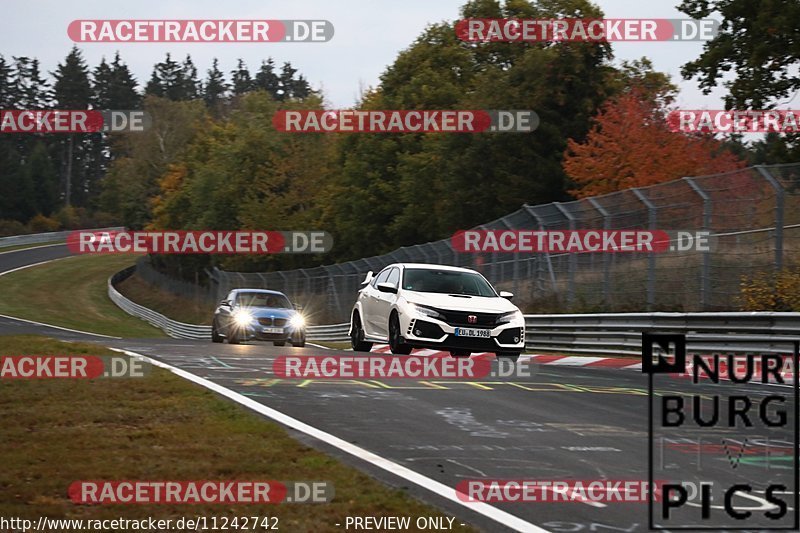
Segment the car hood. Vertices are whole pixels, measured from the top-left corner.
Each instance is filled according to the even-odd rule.
[[[294,316],[298,312],[293,309],[277,308],[250,307],[246,308],[242,308],[251,313],[254,318],[290,318]]]
[[[519,310],[512,302],[505,298],[499,297],[482,297],[474,296],[470,297],[454,296],[448,294],[407,291],[403,295],[408,302],[447,310],[497,313],[514,311]]]

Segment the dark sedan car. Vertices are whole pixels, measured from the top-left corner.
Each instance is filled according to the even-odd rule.
[[[282,346],[289,342],[296,347],[304,347],[306,338],[306,324],[303,316],[282,292],[259,289],[237,289],[230,292],[226,299],[222,300],[215,311],[212,323],[212,342],[221,343],[226,338],[229,344],[237,344],[243,341],[251,340],[272,341],[275,346]]]

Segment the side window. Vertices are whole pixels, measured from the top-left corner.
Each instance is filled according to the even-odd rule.
[[[378,275],[373,282],[372,287],[376,287],[378,283],[382,283],[386,281],[389,275],[391,269],[386,269],[381,272]]]
[[[387,282],[394,286],[394,287],[398,287],[399,281],[399,269],[397,268],[393,268],[389,274],[387,280]]]
[[[227,300],[233,304],[237,304],[236,299],[237,294],[236,291],[231,291],[227,297]]]

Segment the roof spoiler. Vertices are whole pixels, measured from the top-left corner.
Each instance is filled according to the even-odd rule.
[[[370,270],[366,275],[365,279],[362,281],[361,285],[365,285],[369,283],[373,278],[374,274],[373,275],[373,271]]]

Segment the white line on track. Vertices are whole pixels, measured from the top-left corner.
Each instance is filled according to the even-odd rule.
[[[67,243],[62,242],[56,243],[39,246],[35,245],[30,247],[17,249],[13,250],[9,250],[4,252],[0,252],[0,255],[11,253],[29,251],[29,250],[43,248],[55,246],[65,245]]]
[[[310,436],[419,486],[440,496],[499,523],[516,531],[535,533],[548,533],[548,531],[507,512],[482,502],[464,502],[459,499],[454,488],[429,478],[410,469],[350,443],[344,440],[260,403],[232,390],[204,378],[142,354],[122,349],[110,348],[112,350],[145,360],[154,365],[168,370],[178,376],[209,389],[277,422]]]

